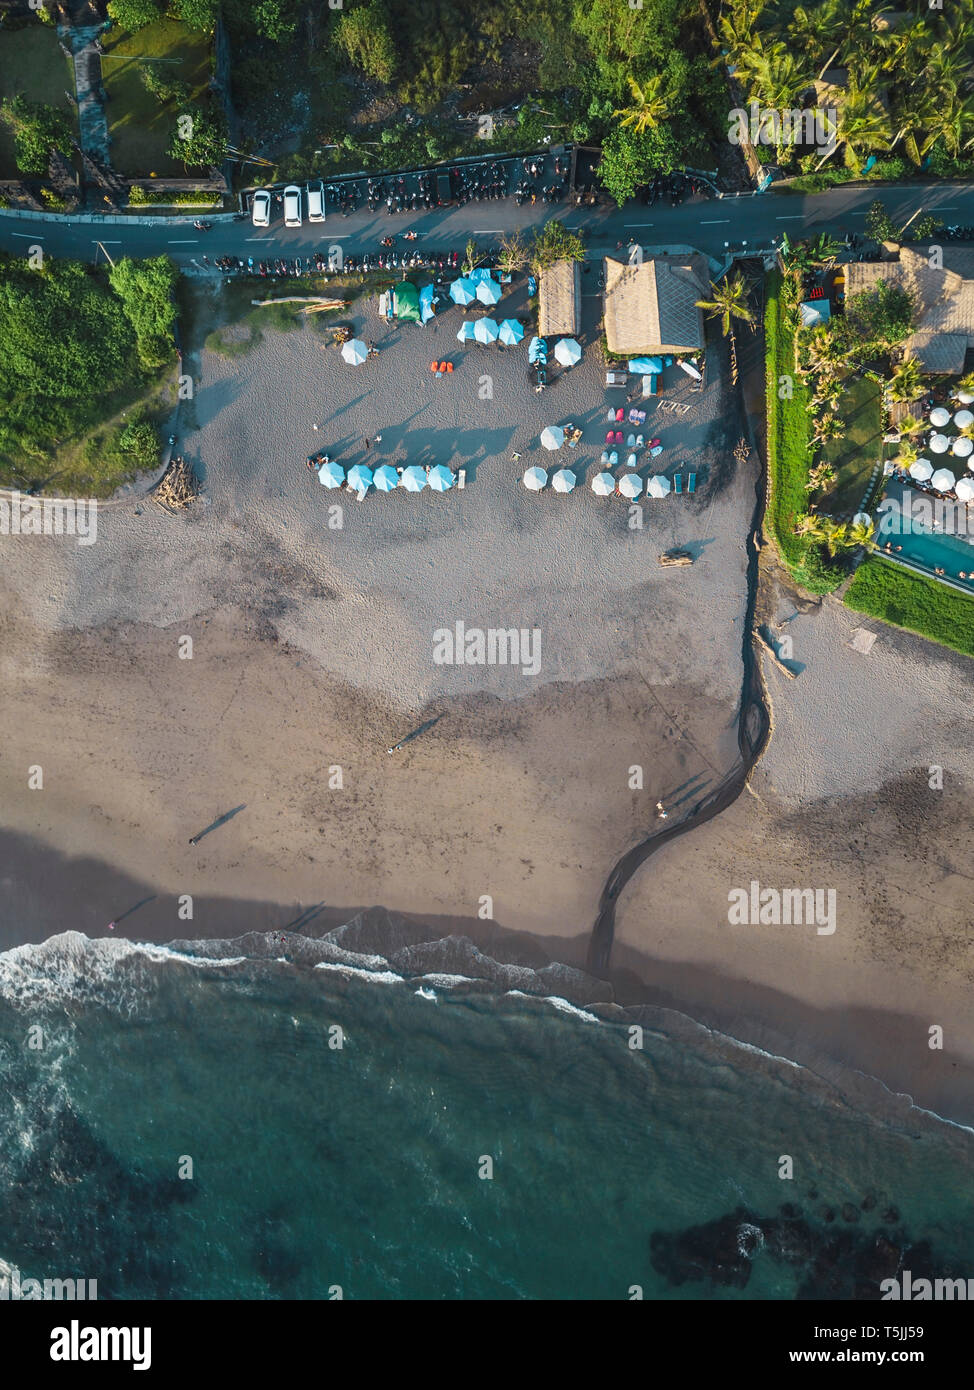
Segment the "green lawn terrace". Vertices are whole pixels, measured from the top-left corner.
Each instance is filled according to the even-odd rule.
[[[178,80],[187,86],[191,104],[206,101],[211,74],[212,39],[172,19],[160,19],[133,34],[109,30],[103,39],[102,75],[107,97],[107,112],[113,168],[126,177],[186,177],[190,171],[167,153],[179,110],[186,103],[164,102],[147,90],[140,74],[149,59],[170,80]]]
[[[19,94],[31,101],[52,105],[65,114],[76,131],[77,127],[77,111],[72,99],[75,88],[73,64],[60,48],[54,27],[34,19],[22,28],[0,28],[0,99],[7,100]],[[14,134],[6,122],[0,121],[0,179],[15,179],[20,176],[14,159]]]

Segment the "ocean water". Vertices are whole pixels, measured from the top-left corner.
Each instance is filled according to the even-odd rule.
[[[916,1112],[882,1115],[851,1104],[810,1073],[692,1027],[646,1029],[641,1050],[630,1048],[629,1022],[613,1009],[602,1018],[568,1003],[437,976],[405,980],[372,957],[365,971],[334,962],[311,966],[242,954],[221,960],[71,934],[0,955],[0,1260],[29,1276],[97,1278],[100,1298],[327,1298],[339,1288],[344,1298],[627,1298],[635,1285],[646,1298],[796,1298],[825,1277],[841,1294],[867,1267],[881,1230],[912,1267],[974,1275],[974,1134]],[[735,1283],[710,1279],[714,1241],[726,1252],[728,1233],[749,1251]],[[752,1226],[777,1219],[783,1202],[799,1248],[783,1258]],[[792,1156],[795,1178],[779,1179],[779,1158]],[[714,1221],[722,1237],[684,1234]]]

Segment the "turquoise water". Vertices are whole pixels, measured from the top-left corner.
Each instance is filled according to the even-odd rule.
[[[928,529],[916,519],[903,514],[897,533],[888,537],[894,548],[898,545],[901,549],[889,558],[909,560],[933,575],[938,568],[945,570],[944,578],[948,578],[956,584],[974,591],[974,546],[964,537]],[[878,537],[881,555],[887,538],[882,534]],[[962,572],[969,576],[966,580],[960,577]],[[920,500],[916,499],[913,505],[920,505]],[[963,515],[963,508],[957,510]]]
[[[770,1218],[785,1201],[797,1205],[815,1231],[824,1231],[823,1208],[857,1205],[856,1240],[870,1241],[882,1226],[907,1242],[929,1241],[939,1270],[954,1263],[969,1271],[974,1247],[974,1135],[941,1122],[891,1122],[853,1108],[803,1070],[692,1029],[689,1041],[650,1031],[634,1052],[625,1022],[599,1022],[568,1006],[514,994],[465,994],[462,986],[251,959],[219,964],[72,935],[0,955],[0,1259],[29,1275],[97,1278],[100,1297],[325,1298],[338,1286],[346,1298],[625,1298],[634,1284],[649,1298],[795,1298],[808,1271],[756,1254],[743,1290],[696,1279],[677,1287],[652,1264],[650,1238],[723,1217],[739,1208]],[[794,1158],[794,1181],[777,1177],[782,1154]],[[40,1024],[44,1047],[28,1048],[28,1028]],[[335,1024],[343,1030],[343,1048],[329,1047]],[[878,1214],[892,1204],[899,1210],[893,1226]],[[193,1178],[176,1176],[189,1157]]]

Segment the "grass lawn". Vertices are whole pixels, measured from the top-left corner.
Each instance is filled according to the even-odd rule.
[[[828,593],[842,581],[843,573],[840,567],[831,568],[823,562],[821,548],[794,534],[795,516],[808,510],[809,496],[805,489],[808,473],[810,426],[809,410],[810,392],[796,372],[794,350],[795,332],[780,294],[783,277],[778,270],[768,276],[765,317],[769,492],[765,524],[770,531],[782,560],[795,580],[812,593]],[[778,396],[781,377],[788,377],[792,384],[792,396],[783,400]]]
[[[67,114],[73,127],[77,130],[76,109],[67,94],[74,95],[74,74],[72,64],[59,48],[54,27],[36,22],[20,30],[0,30],[0,98],[9,98],[21,92],[29,99],[55,106]],[[14,160],[13,133],[5,122],[0,122],[0,178],[16,178],[18,174]]]
[[[185,177],[187,173],[181,162],[174,161],[166,154],[177,114],[175,104],[162,104],[142,85],[140,57],[179,59],[163,65],[166,74],[178,79],[190,87],[190,101],[199,100],[207,90],[210,77],[210,40],[175,21],[162,19],[131,35],[110,31],[105,41],[106,55],[102,61],[103,80],[108,97],[107,111],[113,164],[119,172],[131,176]]]
[[[911,572],[873,556],[860,566],[846,594],[845,603],[849,608],[921,635],[966,655],[974,655],[974,600],[930,578]]]
[[[838,516],[858,510],[877,460],[883,456],[882,433],[882,391],[879,383],[864,377],[853,376],[847,379],[840,394],[838,413],[845,427],[844,433],[824,446],[820,454],[835,467],[837,478],[835,489],[823,499],[819,510]]]

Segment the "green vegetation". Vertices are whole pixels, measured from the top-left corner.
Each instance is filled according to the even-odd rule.
[[[128,206],[134,208],[149,206],[186,205],[197,207],[217,207],[222,206],[223,199],[221,194],[205,191],[148,189],[138,186],[132,186],[129,195]]]
[[[558,260],[584,261],[585,257],[585,250],[582,238],[576,233],[568,230],[560,219],[552,219],[534,234],[527,250],[528,261],[534,274],[538,275]]]
[[[868,157],[893,155],[918,169],[926,157],[942,176],[952,164],[957,173],[974,150],[974,107],[969,94],[971,31],[970,5],[920,7],[895,14],[866,0],[824,0],[813,6],[764,4],[762,0],[732,0],[722,10],[719,26],[720,41],[748,97],[774,110],[797,108],[812,83],[837,68],[847,73],[845,86],[828,88],[820,104],[837,108],[834,148],[802,153],[803,146],[778,140],[777,162],[810,176],[841,162],[851,176],[859,176]]]
[[[824,503],[831,512],[840,515],[857,509],[862,501],[874,467],[882,452],[883,414],[882,389],[876,381],[865,377],[851,376],[841,383],[838,410],[842,425],[840,434],[822,444],[819,456],[833,469],[834,481],[830,486]]]
[[[185,169],[218,167],[226,157],[228,142],[227,121],[222,109],[211,103],[208,107],[187,105],[180,106],[171,134],[168,152],[173,161],[180,161]]]
[[[148,451],[146,431],[130,432],[131,424],[151,420],[173,352],[169,295],[173,272],[165,258],[144,264],[121,260],[109,276],[76,262],[48,260],[42,270],[32,270],[25,261],[8,257],[0,260],[0,478],[11,484],[38,483],[60,491],[105,496],[138,470]]]
[[[197,103],[206,107],[211,70],[209,37],[174,20],[159,18],[157,6],[155,19],[137,31],[118,34],[113,28],[105,38],[106,55],[102,62],[103,80],[109,100],[107,108],[113,165],[122,173],[131,176],[185,177],[184,156],[187,151],[181,145],[178,159],[168,152],[179,112]],[[165,59],[174,61],[144,63],[143,59]],[[181,93],[188,93],[188,103]]]
[[[75,110],[68,96],[74,92],[73,67],[59,48],[54,28],[32,21],[19,30],[4,27],[0,34],[0,99],[6,103],[19,94],[24,95],[32,102],[55,108],[74,131],[76,123]],[[6,121],[0,121],[0,178],[15,178],[18,171],[14,151],[14,127]]]
[[[782,294],[783,278],[778,270],[768,276],[765,313],[769,494],[766,520],[779,554],[794,580],[813,593],[831,592],[843,578],[843,568],[832,563],[814,530],[796,535],[796,526],[806,513],[810,447],[810,390],[795,370],[795,328]]]
[[[0,114],[13,133],[15,162],[19,172],[28,175],[46,175],[51,154],[56,149],[69,156],[72,152],[73,131],[67,116],[56,106],[30,100],[18,93],[3,105]]]
[[[860,566],[846,595],[845,602],[849,608],[921,635],[966,655],[974,655],[974,600],[932,578],[911,572],[874,556]]]

